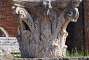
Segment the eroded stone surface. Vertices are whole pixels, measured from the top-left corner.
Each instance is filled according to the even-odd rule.
[[[66,30],[67,26],[69,23],[70,22],[76,22],[79,16],[79,13],[77,8],[80,2],[80,0],[69,0],[69,2],[65,2],[65,0],[58,0],[60,1],[65,4],[67,4],[63,7],[62,3],[61,5],[58,5],[60,2],[59,3],[55,1],[53,2],[49,2],[49,0],[48,1],[47,5],[46,7],[43,3],[39,2],[26,2],[23,4],[15,4],[16,8],[16,13],[19,14],[19,24],[20,24],[19,26],[18,33],[17,37],[19,42],[21,54],[22,54],[22,57],[36,58],[49,57],[49,58],[56,57],[63,57],[65,54],[67,46],[65,45],[66,39],[66,38],[68,35],[67,31]],[[55,5],[51,5],[54,3],[56,3]],[[49,7],[51,6],[52,8]],[[62,7],[64,8],[59,8]],[[38,4],[35,4],[36,3]]]

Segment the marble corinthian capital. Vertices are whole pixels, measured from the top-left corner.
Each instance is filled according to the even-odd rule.
[[[70,22],[76,22],[78,19],[79,15],[78,8],[77,8],[79,5],[81,1],[82,0],[14,0],[14,6],[13,8],[18,16],[19,20],[18,19],[19,27],[17,37],[19,44],[22,57],[29,58],[41,58],[46,57],[50,58],[57,57],[61,57],[65,56],[67,45],[65,45],[66,39],[67,35],[68,37],[68,32],[66,30],[67,27]]]

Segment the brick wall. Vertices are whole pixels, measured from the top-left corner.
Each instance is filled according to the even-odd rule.
[[[15,36],[16,34],[17,28],[17,24],[15,15],[13,15],[11,7],[12,7],[12,2],[9,0],[0,0],[0,27],[2,27],[8,32],[9,36]]]

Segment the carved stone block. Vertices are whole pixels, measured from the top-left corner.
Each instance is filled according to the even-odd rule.
[[[41,0],[37,2],[33,1],[32,2],[29,0],[30,1],[26,1],[18,2],[18,4],[15,4],[15,10],[16,12],[19,16],[19,25],[18,34],[17,36],[20,48],[20,49],[22,56],[22,57],[33,58],[38,58],[49,57],[47,58],[61,57],[65,56],[67,46],[65,45],[66,39],[66,38],[68,35],[67,31],[66,30],[67,26],[69,23],[70,22],[76,22],[79,16],[79,13],[77,8],[80,2],[80,0],[66,0],[68,1],[64,0],[47,0],[43,1],[43,0],[41,2]]]

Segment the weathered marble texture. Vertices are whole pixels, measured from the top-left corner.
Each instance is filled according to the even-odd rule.
[[[65,56],[67,46],[66,45],[65,46],[66,38],[68,35],[68,34],[66,30],[67,27],[70,22],[76,22],[79,16],[79,13],[77,7],[79,6],[80,0],[67,0],[69,1],[63,0],[56,0],[49,3],[49,0],[48,2],[46,1],[45,3],[47,4],[43,4],[44,2],[30,2],[30,0],[29,1],[21,2],[17,2],[19,3],[15,4],[15,10],[16,12],[19,16],[19,27],[17,37],[19,43],[20,49],[22,56],[22,57],[29,58],[41,58],[46,57],[50,58],[57,57],[61,57]],[[51,6],[52,8],[49,7]]]

